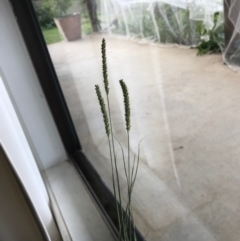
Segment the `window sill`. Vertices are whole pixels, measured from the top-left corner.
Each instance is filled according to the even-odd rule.
[[[114,239],[103,218],[97,209],[92,198],[79,175],[70,162],[64,162],[46,170],[46,174],[49,185],[49,190],[52,202],[53,209],[55,213],[64,241],[80,241],[113,241]]]

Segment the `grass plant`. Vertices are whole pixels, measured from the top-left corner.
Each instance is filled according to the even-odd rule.
[[[122,145],[115,136],[113,132],[113,125],[111,115],[110,100],[109,96],[110,92],[108,77],[107,61],[106,48],[106,42],[103,38],[101,47],[102,55],[102,67],[104,88],[106,97],[106,105],[104,98],[98,85],[95,85],[95,88],[99,103],[102,114],[105,127],[105,131],[108,139],[109,152],[111,163],[112,178],[113,192],[115,197],[116,203],[116,209],[118,222],[119,232],[119,241],[137,241],[132,205],[132,196],[133,190],[137,175],[140,155],[140,147],[141,141],[139,142],[138,147],[138,154],[132,158],[130,152],[130,141],[131,119],[131,113],[129,95],[128,88],[125,82],[122,80],[119,81],[122,90],[123,96],[123,101],[125,113],[125,125],[127,140],[127,150],[125,154],[124,150]],[[120,145],[124,170],[127,186],[127,202],[125,207],[123,207],[123,198],[122,193],[120,187],[120,179],[117,160],[116,143]]]

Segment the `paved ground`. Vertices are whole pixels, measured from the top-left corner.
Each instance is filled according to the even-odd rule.
[[[221,55],[210,55],[196,58],[196,50],[152,46],[114,38],[106,37],[108,48],[108,55],[111,103],[115,134],[125,147],[124,114],[122,102],[122,96],[118,81],[122,77],[129,86],[132,114],[131,148],[132,154],[136,153],[138,141],[143,137],[147,136],[142,146],[141,162],[133,199],[136,224],[143,234],[149,232],[147,241],[239,241],[240,233],[240,102],[240,75],[234,72],[222,63]],[[111,187],[111,175],[108,157],[108,147],[101,115],[93,86],[98,83],[102,88],[100,44],[102,36],[98,35],[93,35],[79,41],[68,43],[62,42],[48,46],[65,96],[84,150],[106,183]],[[119,159],[119,166],[121,175],[122,191],[126,191],[123,168]]]

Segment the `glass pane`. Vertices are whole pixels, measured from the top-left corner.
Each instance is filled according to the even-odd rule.
[[[150,0],[93,0],[77,1],[61,0],[55,1],[43,0],[34,2],[41,27],[76,129],[84,151],[104,181],[113,192],[111,162],[108,141],[102,116],[95,90],[95,85],[99,85],[108,111],[102,72],[101,45],[102,39],[106,38],[109,87],[109,96],[114,145],[115,149],[123,208],[127,205],[129,191],[125,174],[129,177],[128,165],[124,169],[122,151],[125,155],[125,161],[128,162],[128,142],[125,124],[125,110],[122,91],[119,80],[123,79],[128,87],[131,112],[130,147],[130,169],[133,168],[134,158],[138,159],[138,146],[140,141],[145,138],[141,143],[137,177],[133,191],[132,204],[135,224],[144,236],[148,234],[146,239],[150,241],[162,240],[207,241],[225,241],[238,240],[240,219],[239,213],[240,172],[240,129],[239,120],[240,86],[239,75],[230,68],[238,69],[239,57],[238,50],[239,46],[238,17],[240,6],[237,1],[227,0],[224,3],[220,0],[205,1],[165,0],[154,1]]]

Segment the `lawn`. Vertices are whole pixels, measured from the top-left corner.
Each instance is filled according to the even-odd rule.
[[[92,31],[92,29],[90,21],[88,18],[82,18],[82,26],[81,24],[82,30],[82,36],[84,36],[90,34]]]
[[[56,27],[54,27],[49,29],[43,28],[42,27],[42,31],[44,36],[45,41],[47,45],[58,42],[62,40],[62,38]],[[83,19],[82,24],[82,36],[84,36],[91,33],[92,32],[92,28],[89,20],[87,19]]]
[[[62,40],[62,38],[59,32],[58,33],[58,29],[55,27],[56,28],[47,29],[43,28],[42,30],[44,37],[45,40],[47,45],[58,42]]]

